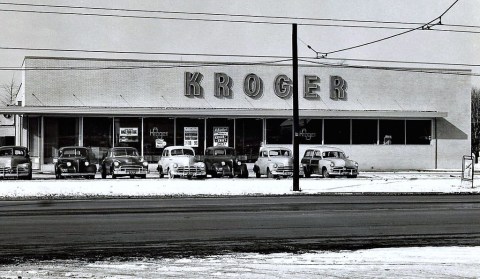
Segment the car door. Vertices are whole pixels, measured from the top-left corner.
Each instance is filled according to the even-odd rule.
[[[316,149],[313,153],[313,156],[311,160],[311,167],[312,173],[320,174],[321,172],[321,168],[319,168],[321,159],[322,159],[322,155],[321,151],[317,150]]]
[[[160,160],[161,162],[162,171],[165,175],[167,173],[168,165],[168,160],[170,156],[168,148],[167,150],[166,148],[163,152],[162,156]]]
[[[301,160],[301,164],[306,168],[307,172],[310,172],[311,174],[311,161],[313,153],[313,151],[311,150],[306,150],[304,155],[302,159]]]
[[[258,159],[258,164],[260,171],[261,174],[266,174],[266,171],[268,163],[268,151],[266,150],[262,150],[259,155],[260,155]]]

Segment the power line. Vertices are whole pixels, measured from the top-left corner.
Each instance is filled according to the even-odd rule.
[[[16,12],[23,13],[46,14],[71,15],[92,16],[122,18],[151,19],[166,20],[198,21],[209,22],[247,23],[254,24],[286,25],[291,25],[293,22],[278,22],[266,21],[242,20],[220,19],[193,18],[173,17],[146,16],[132,15],[88,13],[74,12],[50,11],[30,10],[8,9],[0,9],[0,12]],[[380,26],[356,25],[332,24],[308,23],[298,23],[298,25],[305,26],[328,27],[353,28],[379,29],[396,30],[410,30],[410,28],[404,27]],[[439,29],[437,28],[430,31],[464,33],[480,34],[480,31],[479,31],[448,29]],[[450,27],[455,25],[449,25]],[[473,29],[473,26],[469,27]],[[476,27],[480,28],[480,26]]]
[[[410,29],[404,32],[399,33],[379,39],[369,42],[357,45],[350,47],[339,49],[334,51],[324,52],[319,52],[313,49],[311,46],[307,45],[307,47],[316,53],[317,55],[322,54],[321,57],[323,58],[331,54],[336,53],[342,52],[358,48],[377,43],[394,38],[400,36],[404,35],[411,32],[418,30],[432,30],[431,28],[437,25],[442,25],[442,20],[441,22],[442,17],[460,0],[456,0],[453,4],[448,7],[441,15],[435,18],[427,23],[422,25],[415,28]]]
[[[78,9],[95,10],[129,12],[152,13],[177,14],[188,15],[217,16],[240,17],[260,18],[275,19],[284,19],[298,21],[298,20],[317,21],[330,21],[343,22],[366,23],[394,24],[405,25],[418,25],[424,23],[414,22],[390,21],[366,20],[344,19],[324,18],[302,17],[275,16],[244,14],[219,13],[197,12],[174,11],[160,10],[131,9],[121,8],[111,8],[99,7],[83,6],[61,5],[35,4],[25,3],[0,2],[0,5],[25,6],[32,7],[66,8],[67,9]],[[480,28],[480,26],[465,25],[445,24],[445,26],[476,28]]]

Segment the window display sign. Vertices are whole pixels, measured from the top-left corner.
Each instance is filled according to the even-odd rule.
[[[156,139],[155,142],[155,147],[158,148],[164,148],[167,144],[165,140],[163,139]]]
[[[228,141],[229,137],[228,132],[229,128],[227,127],[213,127],[213,137],[214,143],[213,141],[213,146],[227,146],[228,148]]]
[[[184,146],[193,147],[198,147],[199,130],[198,127],[184,127]]]
[[[119,142],[138,142],[138,128],[134,127],[132,128],[120,128],[119,135]]]

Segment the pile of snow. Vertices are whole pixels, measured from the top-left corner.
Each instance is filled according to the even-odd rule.
[[[63,197],[90,197],[94,196],[115,197],[190,196],[203,196],[262,195],[312,194],[333,193],[480,193],[480,181],[472,187],[471,182],[461,182],[460,176],[446,173],[432,173],[406,172],[404,173],[366,173],[355,179],[343,178],[333,178],[325,179],[321,177],[304,178],[300,179],[301,192],[292,192],[293,181],[290,177],[286,179],[250,178],[246,179],[234,178],[230,179],[226,178],[198,180],[158,178],[152,174],[146,179],[132,179],[128,178],[87,180],[83,179],[43,179],[28,181],[0,180],[0,197],[7,198]]]

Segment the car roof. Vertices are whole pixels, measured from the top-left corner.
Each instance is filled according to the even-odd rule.
[[[21,149],[27,149],[27,147],[21,146],[1,146],[0,149],[14,148]]]
[[[114,150],[129,149],[133,149],[138,150],[134,147],[112,147],[114,148],[110,148],[110,150],[114,151]]]
[[[336,147],[328,146],[315,146],[317,147],[311,147],[306,149],[308,150],[312,150],[329,151],[337,151],[344,152],[344,151]]]
[[[291,152],[292,151],[288,148],[284,147],[272,147],[268,146],[270,147],[260,147],[260,151],[269,150],[287,150]]]
[[[188,146],[167,146],[169,147],[164,148],[168,150],[175,149],[188,149],[193,150],[193,148]]]

